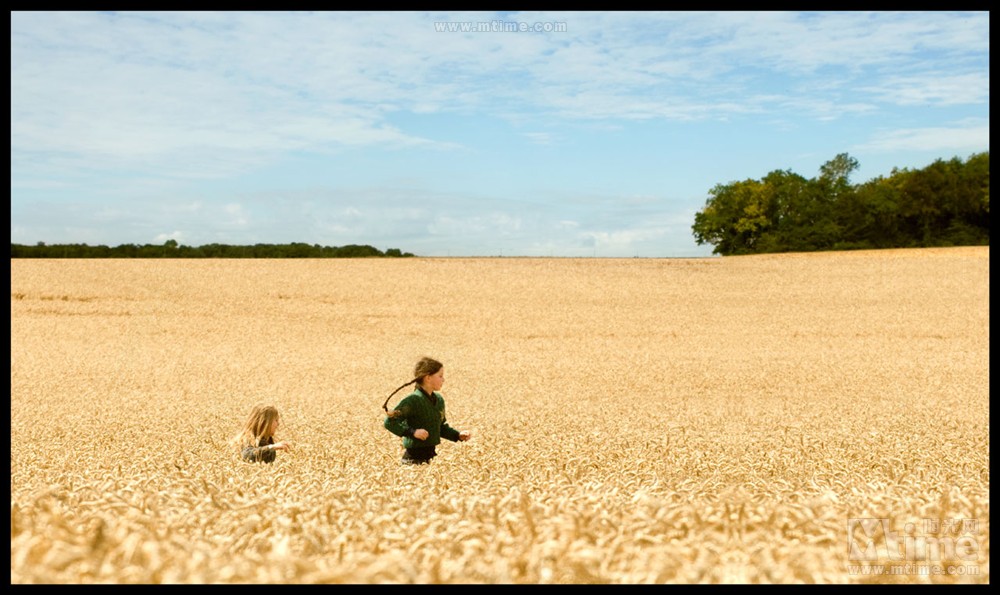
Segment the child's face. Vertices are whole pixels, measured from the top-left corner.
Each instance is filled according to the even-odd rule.
[[[275,434],[279,426],[279,420],[277,417],[272,423],[270,430],[271,435]]]
[[[444,370],[443,366],[436,374],[425,376],[424,385],[432,391],[438,391],[442,388],[444,381]]]

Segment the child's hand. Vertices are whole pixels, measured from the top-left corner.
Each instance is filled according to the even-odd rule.
[[[459,434],[459,440],[462,441],[466,441],[470,439],[471,437],[471,432],[466,430],[467,431],[461,431]]]
[[[273,447],[276,450],[286,450],[286,451],[290,449],[290,445],[289,443],[285,441],[281,441],[274,444]]]
[[[420,440],[424,440],[428,438],[429,433],[426,429],[420,428],[413,431],[413,437]]]

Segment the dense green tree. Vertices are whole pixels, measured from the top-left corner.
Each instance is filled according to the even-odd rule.
[[[714,253],[724,255],[770,252],[947,245],[989,244],[989,156],[988,152],[974,155],[964,162],[957,158],[946,161],[940,159],[920,170],[894,170],[888,178],[878,178],[857,186],[851,184],[850,177],[860,164],[845,152],[822,165],[818,177],[808,180],[787,171],[773,171],[762,179],[719,184],[711,189],[705,207],[696,214],[692,230],[697,244],[712,244]]]
[[[889,179],[878,177],[856,187],[850,204],[843,204],[842,218],[845,239],[840,247],[869,248],[885,248],[902,245],[897,214],[899,197],[899,188]]]
[[[839,192],[849,189],[850,185],[849,178],[852,173],[858,169],[859,165],[858,161],[846,153],[841,153],[834,158],[821,166],[819,180],[824,183],[830,185],[826,190],[835,196]]]
[[[981,153],[972,156],[964,164],[954,159],[949,163],[952,174],[956,179],[954,200],[948,202],[946,206],[952,217],[947,234],[949,240],[956,245],[967,244],[988,244],[989,236],[989,153]]]
[[[699,245],[709,243],[715,246],[714,252],[724,254],[743,254],[755,251],[756,242],[767,230],[770,225],[768,214],[770,206],[762,183],[754,180],[746,180],[727,184],[717,184],[710,192],[710,196],[704,209],[696,214],[693,229],[696,241]]]

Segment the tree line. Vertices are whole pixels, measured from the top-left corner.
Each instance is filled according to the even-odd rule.
[[[848,178],[858,167],[858,161],[844,152],[823,165],[817,178],[807,179],[788,170],[775,170],[758,180],[750,179],[713,186],[703,209],[696,213],[692,230],[697,244],[712,244],[714,254],[725,255],[784,252],[975,245],[989,245],[989,152],[974,154],[967,159],[937,160],[921,170],[893,169],[890,175],[853,186]],[[304,243],[239,245],[211,244],[195,247],[180,245],[172,238],[161,245],[124,244],[114,247],[79,244],[11,244],[11,258],[316,258],[411,257],[415,255],[392,248],[383,252],[369,245],[325,246]]]
[[[859,167],[857,160],[843,152],[822,166],[818,177],[807,179],[790,171],[775,170],[758,180],[749,179],[713,186],[703,209],[696,214],[692,228],[697,244],[712,244],[714,254],[729,255],[778,252],[981,245],[989,245],[989,152],[972,154],[968,159],[937,160],[924,168],[915,170],[894,168],[888,177],[880,176],[862,184],[852,185],[848,176]]]
[[[11,243],[11,258],[348,258],[371,257],[411,257],[415,255],[392,247],[383,252],[369,245],[324,246],[301,243],[279,244],[230,245],[216,243],[195,247],[180,245],[172,238],[161,245],[124,244],[114,247],[104,245],[90,246],[86,244],[56,244],[50,245],[40,242],[32,246]]]

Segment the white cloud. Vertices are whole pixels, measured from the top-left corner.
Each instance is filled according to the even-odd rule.
[[[877,134],[867,142],[858,146],[853,150],[860,151],[885,152],[894,151],[960,152],[989,151],[989,123],[981,121],[960,122],[951,127],[933,127],[900,129],[882,132]]]
[[[568,32],[557,34],[435,34],[432,22],[438,19],[480,21],[499,18],[491,13],[123,13],[16,13],[12,13],[12,153],[36,152],[79,156],[87,167],[134,167],[186,176],[230,175],[260,166],[284,151],[323,151],[340,146],[456,147],[410,133],[387,122],[390,113],[550,112],[562,118],[694,120],[790,109],[830,114],[870,107],[865,101],[837,101],[834,108],[823,107],[830,90],[818,96],[803,88],[776,103],[753,91],[757,77],[790,71],[807,74],[833,67],[856,71],[934,47],[946,52],[988,51],[988,21],[938,13],[522,13],[502,17],[529,22],[568,22]],[[864,88],[881,100],[904,103],[978,101],[988,98],[988,75],[974,70],[937,78],[894,73]],[[549,142],[548,133],[527,133],[535,142]]]
[[[242,204],[235,203],[230,203],[223,206],[224,213],[230,217],[224,222],[226,227],[243,227],[249,224],[250,219]]]
[[[882,101],[899,105],[941,105],[939,106],[989,103],[989,76],[985,71],[953,75],[944,74],[939,72],[930,72],[915,76],[893,76],[887,78],[878,86],[868,89]]]

